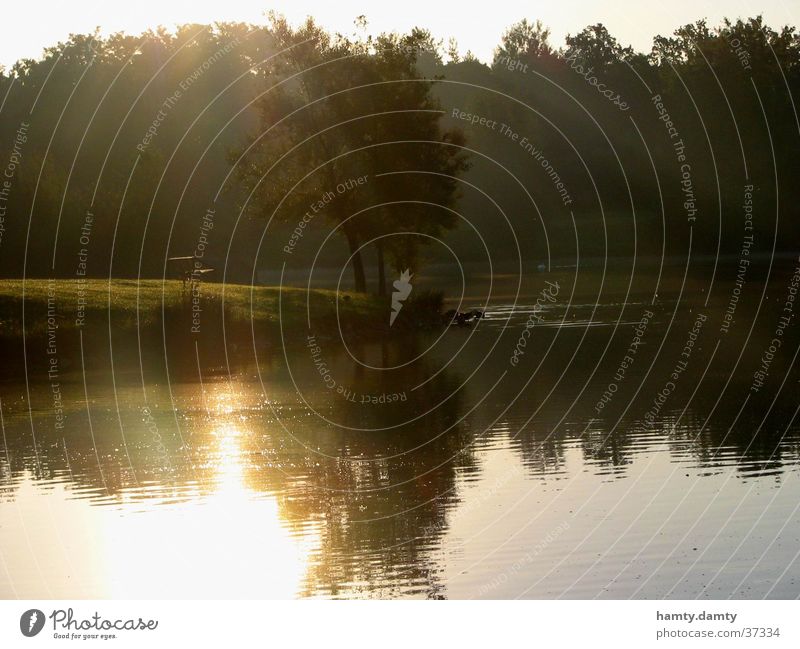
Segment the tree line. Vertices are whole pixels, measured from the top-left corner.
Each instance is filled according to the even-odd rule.
[[[2,277],[170,276],[170,256],[197,256],[201,236],[203,264],[216,268],[214,278],[241,281],[301,272],[312,263],[331,268],[349,267],[348,286],[385,292],[388,274],[431,264],[485,259],[488,250],[502,267],[520,250],[527,271],[543,260],[674,255],[737,255],[745,232],[744,195],[751,194],[750,232],[759,251],[796,251],[800,130],[796,99],[800,69],[800,37],[794,27],[771,28],[759,17],[711,26],[702,20],[655,39],[649,53],[621,45],[601,24],[586,27],[556,48],[543,24],[525,19],[507,29],[489,64],[459,53],[457,43],[437,41],[424,29],[372,36],[363,18],[348,35],[328,33],[312,20],[295,27],[274,14],[266,25],[220,23],[154,30],[140,35],[76,35],[45,50],[42,58],[22,60],[0,74],[0,270]]]

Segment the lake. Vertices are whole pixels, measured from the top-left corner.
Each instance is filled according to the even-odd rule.
[[[647,272],[629,282],[624,272],[593,275],[579,282],[568,269],[527,277],[523,286],[498,280],[487,303],[481,291],[464,296],[462,307],[484,309],[486,317],[467,327],[449,327],[373,340],[311,326],[288,342],[249,354],[200,336],[178,362],[160,350],[115,349],[101,358],[61,367],[55,380],[38,366],[7,371],[0,387],[3,445],[0,455],[0,597],[12,598],[796,598],[800,592],[800,429],[791,266],[765,280],[752,275],[738,294],[733,273]],[[46,359],[45,348],[27,352]]]

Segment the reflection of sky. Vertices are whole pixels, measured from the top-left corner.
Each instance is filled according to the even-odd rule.
[[[438,38],[456,37],[462,51],[470,50],[483,60],[489,60],[504,31],[520,18],[539,19],[552,29],[554,45],[561,46],[566,33],[574,34],[587,25],[602,22],[623,45],[631,44],[640,51],[649,51],[654,34],[668,35],[677,27],[706,17],[715,26],[724,15],[733,18],[762,14],[772,27],[798,23],[796,8],[784,0],[762,0],[756,3],[742,0],[713,1],[675,0],[668,2],[639,2],[635,0],[621,0],[615,3],[566,0],[556,3],[532,3],[527,0],[512,0],[491,4],[481,2],[433,3],[423,0],[405,0],[402,12],[398,12],[396,3],[387,1],[341,0],[334,3],[317,0],[275,0],[267,4],[245,0],[228,0],[224,3],[207,0],[142,0],[125,3],[112,3],[102,0],[40,0],[35,16],[26,3],[6,3],[3,8],[4,22],[9,26],[0,42],[0,63],[7,65],[22,57],[38,57],[43,47],[65,40],[69,33],[91,33],[98,24],[104,33],[123,30],[135,34],[160,24],[167,26],[192,22],[205,24],[220,21],[263,22],[265,7],[284,13],[294,23],[312,14],[327,29],[352,34],[354,18],[365,13],[373,31],[406,31],[415,26],[427,27]],[[49,17],[44,21],[36,21],[36,15]]]
[[[565,448],[563,470],[548,480],[533,479],[501,442],[478,456],[482,469],[476,478],[459,480],[459,503],[447,515],[446,533],[441,544],[440,559],[448,598],[589,598],[599,596],[619,598],[695,598],[700,591],[711,597],[761,597],[768,591],[771,597],[793,597],[797,589],[790,575],[797,575],[796,544],[788,540],[797,535],[797,472],[785,475],[781,486],[765,477],[756,489],[751,481],[730,480],[727,471],[700,475],[691,461],[678,464],[668,453],[655,453],[634,461],[625,480],[585,471],[586,459],[577,445]]]
[[[19,483],[13,502],[0,502],[0,519],[4,523],[0,541],[0,597],[40,598],[45,595],[53,597],[174,598],[290,598],[297,594],[305,574],[307,558],[318,541],[313,534],[300,539],[292,536],[282,522],[276,497],[252,493],[244,483],[239,428],[222,424],[214,433],[216,449],[210,450],[209,463],[215,465],[215,487],[209,496],[176,504],[147,504],[122,497],[119,506],[97,507],[77,498],[65,484],[42,486],[28,476]]]

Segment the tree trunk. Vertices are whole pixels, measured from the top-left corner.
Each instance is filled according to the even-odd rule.
[[[354,276],[355,292],[366,293],[366,280],[364,267],[357,237],[353,233],[346,231],[345,233],[348,243],[350,251]]]
[[[378,261],[378,296],[383,297],[387,296],[386,285],[385,268],[384,253],[382,245],[380,243],[376,244]]]

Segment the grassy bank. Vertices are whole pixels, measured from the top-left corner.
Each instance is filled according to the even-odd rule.
[[[314,327],[336,331],[337,295],[336,291],[202,283],[196,293],[176,280],[57,280],[36,279],[32,280],[0,280],[0,335],[6,340],[23,337],[23,299],[24,303],[26,337],[41,337],[47,334],[49,316],[55,317],[59,334],[78,330],[107,330],[110,322],[114,332],[159,328],[164,321],[190,332],[196,315],[199,331],[215,332],[221,326],[223,313],[228,334],[249,332],[252,325],[260,331],[278,331],[281,322],[285,331],[305,331],[307,307]],[[352,293],[338,293],[338,316],[344,328],[370,331],[382,328],[388,308],[384,302],[372,296]]]

